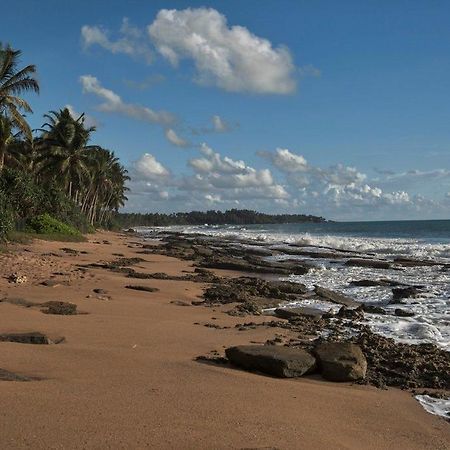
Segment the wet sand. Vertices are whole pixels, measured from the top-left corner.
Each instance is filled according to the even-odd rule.
[[[194,270],[188,262],[160,255],[136,255],[137,248],[129,247],[138,238],[112,233],[97,233],[85,243],[36,242],[17,247],[13,253],[0,255],[0,297],[21,298],[34,302],[57,300],[74,302],[86,314],[63,316],[43,314],[39,308],[26,308],[5,302],[0,303],[0,333],[38,331],[53,336],[65,336],[66,342],[56,345],[34,345],[0,342],[1,353],[0,368],[40,379],[28,382],[1,381],[0,449],[32,449],[241,449],[248,448],[311,449],[450,449],[450,427],[446,421],[425,412],[409,393],[395,389],[381,390],[367,386],[331,383],[316,377],[297,379],[277,379],[245,372],[228,367],[195,361],[196,357],[215,350],[222,354],[226,346],[271,340],[279,330],[261,328],[243,331],[204,327],[205,322],[231,327],[246,320],[224,314],[221,309],[174,305],[171,301],[179,300],[190,303],[201,295],[203,285],[187,281],[127,279],[123,274],[101,269],[88,269],[86,274],[76,270],[76,265],[115,260],[114,252],[129,257],[141,256],[147,260],[132,267],[143,272],[163,272],[175,275]],[[22,284],[11,284],[4,278],[14,272],[27,275],[28,281]],[[141,292],[124,288],[131,283],[159,288],[158,292]],[[40,285],[55,272],[65,273],[53,277],[63,283],[54,287]],[[98,299],[93,292],[95,288],[107,289],[110,300]],[[75,255],[60,251],[64,246],[89,253]]]

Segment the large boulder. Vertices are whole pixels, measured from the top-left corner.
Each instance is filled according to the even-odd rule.
[[[311,372],[316,368],[316,360],[307,350],[278,346],[246,345],[244,346],[238,346],[227,348],[225,352],[227,357],[232,364],[248,370],[261,372],[278,377],[286,377],[284,378],[298,377]]]
[[[360,347],[354,344],[346,342],[338,342],[334,343],[326,342],[316,346],[314,352],[317,358],[322,375],[326,379],[332,381],[355,381],[365,378],[367,369],[367,361]]]

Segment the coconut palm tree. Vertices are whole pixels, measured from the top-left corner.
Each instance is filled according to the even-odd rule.
[[[66,191],[69,197],[74,200],[79,194],[79,190],[86,184],[85,179],[90,177],[90,168],[91,158],[90,151],[97,146],[89,146],[88,143],[92,132],[95,131],[95,127],[85,128],[84,123],[84,114],[77,118],[73,118],[69,110],[65,108],[57,112],[52,111],[44,116],[47,120],[40,131],[43,133],[39,140],[39,145],[44,151],[39,159],[42,166],[42,172],[50,178],[52,178],[56,172],[58,179],[62,181],[62,186]]]
[[[36,69],[34,65],[29,65],[21,69],[18,69],[19,60],[21,55],[21,51],[12,49],[9,45],[4,46],[0,42],[0,116],[2,119],[2,129],[9,127],[11,132],[15,128],[24,133],[30,138],[31,136],[31,130],[22,113],[27,113],[32,112],[30,105],[20,95],[28,91],[39,92],[39,85],[34,76]],[[0,147],[0,171],[4,167],[5,147]],[[2,134],[1,140],[4,142],[10,137]],[[5,124],[4,120],[9,120],[9,125]]]

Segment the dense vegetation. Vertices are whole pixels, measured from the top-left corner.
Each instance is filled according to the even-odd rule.
[[[275,215],[271,215],[248,210],[242,210],[232,209],[224,212],[212,210],[204,212],[196,211],[185,213],[162,214],[158,213],[138,214],[140,213],[121,213],[115,215],[115,221],[124,228],[136,226],[156,226],[179,225],[199,225],[208,224],[212,225],[233,224],[265,224],[288,223],[317,222],[322,222],[326,220],[321,217],[297,214],[290,215],[286,214]]]
[[[27,92],[39,93],[39,85],[35,77],[36,69],[34,64],[19,68],[21,52],[0,44],[0,240],[5,240],[12,229],[30,230],[36,233],[57,233],[70,235],[88,231],[94,226],[110,226],[113,213],[126,202],[126,183],[129,178],[126,171],[112,151],[90,143],[95,127],[85,127],[84,114],[74,118],[67,108],[50,112],[44,116],[45,122],[39,130],[31,130],[24,115],[32,112],[32,108],[22,96]]]

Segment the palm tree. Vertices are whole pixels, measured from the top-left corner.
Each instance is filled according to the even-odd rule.
[[[43,133],[39,140],[39,145],[43,148],[44,152],[39,159],[42,164],[42,171],[49,177],[54,177],[55,172],[62,181],[63,187],[70,198],[75,200],[79,196],[79,191],[85,183],[85,179],[90,176],[90,162],[91,157],[89,151],[97,147],[88,145],[91,133],[95,131],[95,127],[85,128],[84,123],[84,114],[77,118],[73,118],[69,110],[65,108],[57,112],[53,111],[43,116],[48,120],[40,131]]]
[[[32,112],[30,105],[20,95],[28,91],[39,92],[39,85],[34,76],[36,69],[34,65],[29,65],[19,70],[18,67],[21,51],[12,49],[9,45],[3,46],[0,42],[0,116],[2,119],[2,129],[10,128],[10,133],[15,128],[27,135],[29,139],[31,136],[31,130],[22,113],[27,113]],[[0,170],[2,170],[4,163],[6,147],[0,147]],[[10,137],[2,134],[1,141],[3,144]],[[9,120],[9,125],[5,124],[4,119]]]

